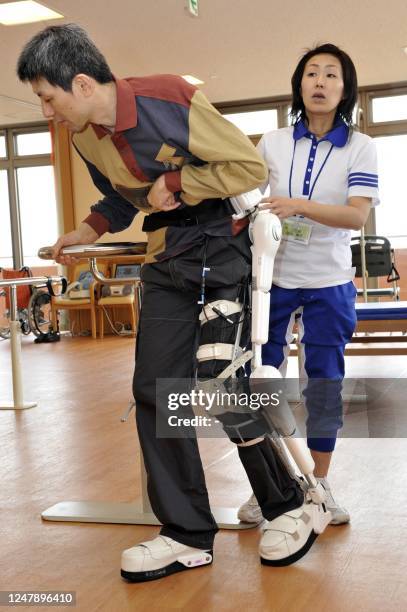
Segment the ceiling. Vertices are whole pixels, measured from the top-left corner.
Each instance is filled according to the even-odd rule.
[[[29,86],[19,83],[15,75],[15,66],[18,55],[25,42],[44,26],[55,23],[76,22],[85,28],[106,57],[114,73],[119,76],[134,76],[158,73],[192,74],[204,80],[203,90],[212,102],[243,100],[286,94],[290,91],[290,76],[303,50],[317,43],[332,42],[344,48],[353,58],[357,68],[360,86],[407,80],[407,55],[402,51],[407,45],[407,0],[254,0],[199,0],[199,18],[191,17],[185,10],[186,0],[50,0],[40,0],[44,4],[66,16],[64,20],[8,27],[0,25],[0,56],[2,60],[0,87],[0,126],[42,119],[38,104]]]

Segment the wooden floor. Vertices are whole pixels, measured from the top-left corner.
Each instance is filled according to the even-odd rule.
[[[119,419],[130,397],[130,384],[133,365],[133,340],[125,338],[97,340],[65,337],[57,344],[35,345],[29,336],[23,340],[25,398],[39,401],[38,407],[24,411],[0,411],[0,507],[0,590],[74,590],[78,596],[76,610],[117,612],[139,610],[269,610],[278,612],[303,611],[399,611],[407,609],[407,584],[405,575],[407,564],[407,483],[406,440],[343,439],[339,441],[331,477],[337,495],[352,513],[351,525],[327,529],[303,560],[287,568],[261,567],[257,556],[258,528],[244,532],[221,531],[215,540],[215,564],[150,583],[128,585],[119,577],[120,551],[138,542],[155,536],[156,527],[77,523],[54,523],[41,520],[41,512],[60,500],[92,500],[131,501],[137,497],[139,489],[139,454],[134,419],[124,425]],[[216,505],[239,505],[247,496],[249,487],[233,446],[227,440],[205,440],[201,443],[211,500]],[[348,357],[348,370],[356,375],[407,376],[407,356],[374,358]],[[11,398],[9,341],[0,341],[0,399]]]

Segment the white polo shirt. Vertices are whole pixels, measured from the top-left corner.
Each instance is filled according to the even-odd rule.
[[[347,205],[348,197],[357,196],[372,198],[372,206],[379,204],[378,191],[377,157],[374,142],[369,136],[355,131],[349,136],[349,130],[343,122],[339,123],[319,142],[302,121],[293,126],[266,133],[259,142],[258,149],[269,169],[269,180],[263,187],[263,193],[269,183],[271,196],[278,196],[307,199],[328,205]],[[286,288],[319,288],[347,283],[354,278],[355,270],[352,266],[350,245],[351,231],[347,229],[332,228],[303,217],[296,216],[289,218],[312,226],[308,244],[282,240],[276,257],[273,278],[274,284]]]

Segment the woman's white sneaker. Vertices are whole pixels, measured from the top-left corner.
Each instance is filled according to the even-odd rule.
[[[239,509],[237,515],[240,521],[250,523],[255,523],[257,524],[264,520],[261,509],[254,494],[254,492],[249,499],[245,503],[241,505]]]
[[[350,522],[350,515],[347,509],[339,505],[334,498],[329,484],[326,478],[316,478],[322,485],[326,492],[326,502],[327,509],[331,512],[332,518],[329,524],[332,525],[338,525],[345,524]],[[250,523],[259,523],[264,519],[262,515],[261,509],[253,493],[250,498],[238,509],[238,517],[240,521]]]
[[[141,543],[131,548],[124,550],[122,554],[121,567],[121,573],[122,577],[131,582],[141,582],[148,581],[164,577],[177,572],[195,568],[204,565],[208,565],[212,563],[213,559],[213,554],[212,550],[204,550],[191,547],[182,544],[166,536],[159,535],[155,539]]]
[[[284,566],[292,564],[304,556],[311,547],[318,535],[323,532],[331,518],[330,512],[326,510],[323,504],[318,505],[306,500],[303,505],[282,515],[271,521],[267,521],[263,528],[263,533],[259,547],[259,552],[262,564],[274,566]]]
[[[347,509],[339,505],[335,500],[332,493],[331,488],[326,478],[317,478],[325,490],[326,494],[326,502],[327,509],[331,512],[332,516],[330,523],[330,525],[336,525],[345,524],[350,522],[350,515]]]

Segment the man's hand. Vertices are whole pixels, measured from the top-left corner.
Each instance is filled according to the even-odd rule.
[[[60,251],[63,247],[79,244],[90,244],[95,242],[99,236],[88,224],[82,223],[78,229],[61,236],[53,246],[53,250],[52,257],[59,263],[65,265],[70,265],[78,263],[79,259],[68,255],[59,255]]]
[[[263,210],[268,209],[281,219],[293,216],[297,214],[303,214],[301,205],[302,201],[301,199],[282,197],[270,197],[268,198],[264,198],[259,208]]]
[[[154,210],[154,212],[161,211],[168,211],[173,210],[179,207],[181,203],[176,201],[173,193],[169,191],[166,187],[164,175],[161,175],[155,182],[152,186],[147,196],[147,199],[150,205]]]

